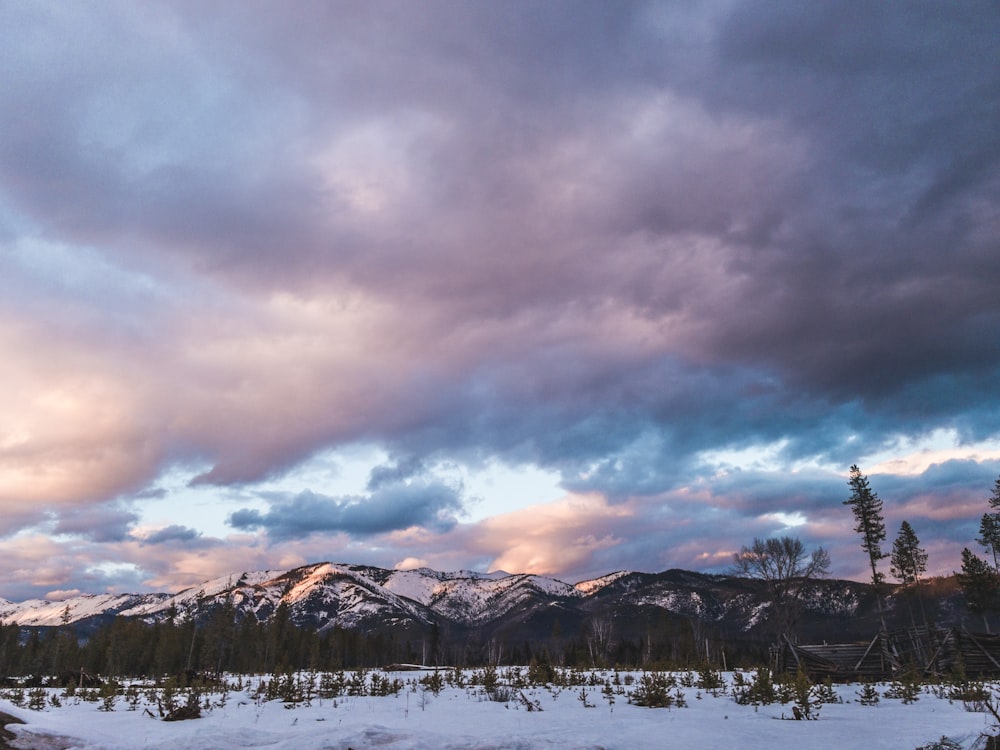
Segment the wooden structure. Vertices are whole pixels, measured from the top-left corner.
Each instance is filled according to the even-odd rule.
[[[902,631],[880,632],[871,641],[839,644],[794,644],[786,638],[773,650],[773,666],[776,671],[805,671],[812,677],[839,680],[871,679],[875,680],[892,679],[913,668],[925,675],[942,675],[952,673],[962,667],[968,677],[1000,678],[1000,636],[968,632],[964,627],[948,629],[914,628]]]

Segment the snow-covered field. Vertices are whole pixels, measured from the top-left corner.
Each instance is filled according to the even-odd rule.
[[[211,706],[200,719],[174,722],[160,721],[152,692],[132,698],[133,711],[124,696],[115,700],[112,711],[98,710],[103,705],[46,688],[47,706],[40,711],[16,706],[9,698],[0,698],[0,710],[24,720],[25,724],[7,726],[18,735],[11,747],[39,749],[183,748],[187,750],[249,748],[300,750],[487,748],[728,748],[795,748],[799,750],[858,747],[911,750],[945,737],[969,749],[994,722],[986,714],[967,710],[963,703],[925,689],[914,704],[884,697],[886,686],[877,686],[882,696],[876,705],[861,705],[858,685],[833,686],[839,702],[822,704],[816,721],[792,721],[792,704],[738,705],[732,697],[732,673],[726,674],[727,688],[714,693],[693,687],[678,687],[686,707],[644,708],[629,703],[630,688],[577,685],[572,687],[535,686],[499,692],[506,700],[493,700],[479,685],[446,685],[436,694],[417,681],[425,672],[390,674],[406,684],[396,695],[318,698],[288,706],[279,699],[265,700],[257,689],[259,680],[224,695],[206,693],[201,700]],[[613,673],[598,673],[598,679],[612,681]],[[53,694],[62,706],[50,705]]]

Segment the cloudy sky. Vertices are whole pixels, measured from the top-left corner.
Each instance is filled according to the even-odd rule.
[[[546,573],[572,582],[618,569],[722,571],[753,536],[792,534],[830,549],[837,575],[864,578],[866,565],[845,500],[849,466],[858,463],[884,502],[890,541],[906,518],[929,550],[932,573],[950,573],[974,537],[1000,465],[1000,14],[995,3],[714,2],[71,2],[0,4],[0,596],[10,599],[99,591],[170,590],[230,572],[329,560],[391,566]]]

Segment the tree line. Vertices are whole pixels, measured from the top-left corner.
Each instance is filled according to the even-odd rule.
[[[766,647],[712,624],[664,613],[662,619],[626,631],[601,618],[586,619],[572,632],[564,633],[557,619],[547,635],[527,635],[514,629],[501,633],[453,632],[433,624],[420,629],[388,628],[378,633],[332,626],[321,631],[294,623],[288,605],[282,605],[265,621],[243,616],[230,604],[223,604],[194,619],[173,611],[163,620],[150,623],[137,618],[113,617],[82,637],[67,621],[57,627],[28,627],[0,623],[0,681],[5,676],[53,676],[64,683],[78,681],[81,675],[160,677],[172,675],[188,681],[222,673],[253,674],[279,674],[300,670],[335,671],[387,666],[399,662],[455,667],[511,666],[533,664],[562,668],[687,668],[711,662],[750,666],[766,658]]]
[[[926,627],[932,627],[921,596],[921,578],[927,571],[928,555],[910,521],[903,520],[889,551],[883,549],[887,534],[882,501],[858,466],[852,465],[849,476],[850,496],[842,502],[850,507],[871,574],[870,580],[882,630],[888,630],[883,602],[886,577],[879,564],[889,558],[889,571],[905,594],[911,594],[916,601],[921,622]],[[788,536],[756,539],[733,556],[735,574],[763,581],[773,609],[772,621],[777,635],[793,638],[801,606],[800,594],[813,580],[828,575],[830,563],[829,553],[822,547],[809,551],[799,539]],[[998,478],[988,501],[989,510],[982,516],[977,541],[992,559],[992,564],[974,553],[967,547],[963,549],[961,569],[956,578],[969,612],[983,616],[984,625],[989,633],[988,614],[1000,611],[1000,478]],[[910,623],[917,626],[917,617],[910,602]]]

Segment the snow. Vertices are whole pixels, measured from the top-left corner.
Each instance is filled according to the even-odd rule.
[[[540,590],[553,595],[569,597],[578,597],[583,594],[575,587],[556,579],[540,576],[531,575],[525,578]]]
[[[543,709],[529,712],[521,701],[493,702],[478,688],[445,687],[436,697],[415,683],[421,673],[395,673],[388,676],[405,680],[408,686],[396,695],[385,697],[340,697],[287,707],[280,701],[258,701],[247,691],[230,693],[224,705],[216,705],[199,720],[166,723],[144,713],[143,709],[128,711],[122,700],[112,713],[99,711],[96,704],[63,697],[63,707],[34,711],[16,707],[0,697],[0,710],[24,720],[27,724],[7,726],[18,735],[11,747],[51,747],[102,750],[184,747],[189,750],[261,747],[290,750],[340,750],[378,747],[393,750],[518,748],[522,749],[675,747],[680,748],[738,747],[744,750],[787,747],[805,750],[863,746],[874,749],[911,749],[946,736],[968,749],[991,724],[985,714],[966,711],[962,704],[925,692],[911,705],[884,698],[875,707],[858,704],[856,684],[834,687],[844,702],[823,705],[817,721],[790,721],[791,707],[776,704],[758,707],[738,705],[726,694],[715,695],[692,688],[684,689],[688,707],[652,710],[628,704],[624,695],[610,706],[597,687],[527,687],[522,692]],[[580,700],[580,689],[586,690],[590,708]],[[45,735],[63,738],[48,741]]]
[[[172,607],[176,607],[181,616],[202,598],[216,596],[235,588],[261,586],[285,574],[285,570],[265,570],[259,571],[244,572],[237,577],[232,575],[209,580],[197,586],[186,589],[172,596],[160,596],[155,601],[142,604],[121,612],[122,616],[131,616],[146,617],[168,611]]]
[[[630,575],[631,571],[618,571],[597,578],[579,582],[574,587],[585,596],[589,596],[593,594],[623,577]]]
[[[110,611],[114,611],[132,607],[141,602],[145,606],[154,606],[163,599],[162,595],[107,594],[81,595],[58,601],[32,600],[16,603],[0,600],[0,621],[15,622],[23,626],[57,626],[61,624],[67,607],[69,607],[69,621],[73,622]]]
[[[512,609],[550,597],[582,599],[631,574],[625,570],[572,585],[553,578],[529,574],[479,573],[469,571],[441,572],[429,569],[395,570],[323,561],[291,570],[267,570],[246,572],[213,579],[175,594],[83,595],[57,602],[35,600],[18,603],[0,601],[0,620],[25,625],[59,625],[68,604],[71,622],[110,612],[151,621],[163,618],[172,609],[181,622],[205,605],[225,599],[241,610],[265,618],[283,601],[297,613],[313,617],[316,604],[330,604],[317,619],[324,626],[332,624],[348,626],[382,610],[390,616],[429,621],[427,609],[467,625],[478,626],[503,616]],[[643,596],[632,597],[637,604],[650,604],[679,612],[704,614],[707,605],[693,591],[669,588],[647,590]]]
[[[394,571],[382,585],[387,590],[395,594],[420,603],[426,606],[430,605],[440,591],[442,581],[456,578],[467,577],[460,574],[454,574],[438,573],[426,568],[409,570]]]
[[[478,625],[501,616],[514,607],[539,595],[579,598],[585,595],[584,584],[574,586],[550,577],[505,572],[479,573],[468,571],[440,572],[424,568],[402,571],[338,563],[323,562],[290,570],[267,570],[246,572],[217,578],[174,594],[83,595],[56,602],[37,600],[14,603],[0,599],[0,620],[25,625],[59,626],[68,605],[71,622],[110,612],[150,620],[160,618],[173,608],[179,620],[183,620],[205,602],[227,596],[236,607],[257,613],[262,609],[269,611],[282,602],[294,607],[308,607],[310,602],[320,601],[332,603],[343,597],[343,605],[333,617],[341,626],[357,621],[361,614],[394,608],[397,614],[427,622],[425,607],[471,625]],[[609,583],[622,573],[604,577]]]
[[[579,591],[559,580],[541,576],[496,572],[489,574],[482,574],[466,571],[451,573],[438,572],[425,568],[404,571],[395,571],[381,584],[385,589],[394,593],[430,607],[444,601],[446,606],[451,606],[450,601],[471,601],[487,597],[492,597],[522,585],[529,584],[546,593],[561,596],[580,596]]]
[[[299,580],[282,599],[287,602],[292,603],[307,598],[312,592],[315,587],[324,583],[328,577],[334,576],[339,574],[353,576],[353,573],[328,563],[318,565],[311,573]]]
[[[446,573],[421,568],[412,570],[392,572],[382,584],[384,590],[420,603],[438,612],[468,624],[476,624],[501,616],[531,594],[532,589],[551,595],[570,597],[582,596],[581,592],[561,581],[547,577],[523,574],[509,574],[498,572],[483,574],[466,571]]]

